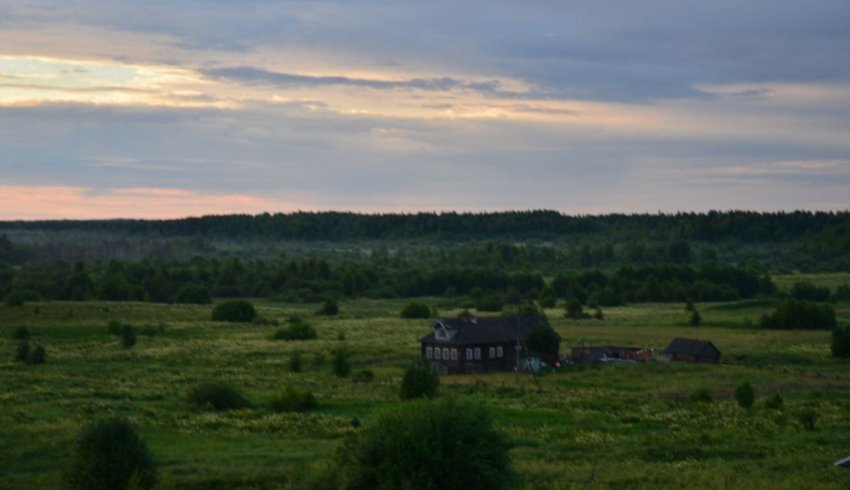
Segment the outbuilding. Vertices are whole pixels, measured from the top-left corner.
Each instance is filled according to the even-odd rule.
[[[680,361],[696,363],[711,363],[715,364],[719,363],[721,352],[712,342],[698,339],[676,338],[665,348],[665,353],[668,359],[672,361]]]

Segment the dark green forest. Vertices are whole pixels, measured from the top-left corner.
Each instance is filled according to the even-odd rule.
[[[369,215],[338,212],[216,216],[157,221],[133,220],[0,222],[0,295],[9,302],[36,300],[88,300],[175,302],[208,302],[213,297],[264,297],[289,301],[317,302],[327,298],[440,296],[464,298],[471,307],[497,309],[503,304],[531,300],[547,303],[569,298],[598,307],[653,301],[724,301],[776,294],[770,273],[850,271],[850,213],[812,212],[772,213],[724,212],[639,215],[570,216],[551,211],[520,211],[496,213],[431,213]],[[844,291],[818,292],[820,301]]]

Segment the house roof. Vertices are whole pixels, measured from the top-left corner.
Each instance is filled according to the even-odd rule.
[[[448,330],[456,332],[450,340],[437,340],[433,327],[430,334],[422,338],[421,341],[433,341],[459,344],[486,343],[493,343],[515,341],[519,338],[524,339],[528,332],[541,323],[540,318],[531,316],[523,317],[494,317],[478,318],[474,317],[464,318],[442,318],[437,320],[434,325],[435,329],[440,323]]]
[[[720,354],[720,350],[711,342],[697,339],[675,338],[667,347],[665,350],[666,353],[690,355],[696,356],[702,354],[710,354],[712,351],[718,355]]]

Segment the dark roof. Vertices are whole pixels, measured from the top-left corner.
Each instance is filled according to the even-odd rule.
[[[696,356],[702,354],[710,354],[712,350],[713,352],[720,356],[720,350],[709,341],[695,339],[679,338],[675,338],[667,347],[665,350],[666,353],[690,355]]]
[[[454,337],[448,341],[439,340],[440,342],[455,343],[491,343],[513,341],[517,340],[518,335],[521,340],[535,327],[542,323],[540,317],[528,316],[522,317],[492,317],[478,318],[474,317],[466,318],[444,318],[438,319],[434,326],[440,323],[450,330],[456,330]],[[424,341],[438,341],[432,328],[431,333],[420,340]]]

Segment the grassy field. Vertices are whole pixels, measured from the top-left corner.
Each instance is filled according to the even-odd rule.
[[[209,320],[211,307],[122,303],[30,303],[18,308],[0,307],[0,489],[58,488],[76,434],[86,421],[108,414],[125,414],[139,429],[159,464],[161,475],[177,488],[298,488],[298,476],[321,468],[354,429],[352,418],[367,426],[380,413],[399,405],[398,388],[403,369],[418,355],[418,339],[429,331],[430,320],[400,320],[397,315],[405,301],[358,300],[342,303],[339,317],[315,316],[316,305],[257,302],[262,317],[283,322],[292,313],[307,315],[318,331],[318,340],[294,342],[272,341],[273,326],[213,323]],[[660,362],[642,365],[573,366],[539,377],[502,373],[467,376],[443,376],[441,394],[480,402],[492,411],[498,426],[513,440],[512,458],[525,488],[671,488],[687,485],[694,488],[849,488],[850,470],[836,469],[831,463],[850,454],[850,363],[829,357],[829,332],[756,330],[759,316],[773,307],[771,300],[697,305],[704,321],[700,327],[687,327],[688,314],[680,304],[654,304],[605,309],[605,320],[566,320],[559,309],[547,313],[562,338],[562,354],[575,344],[611,344],[653,347],[659,355],[674,336],[710,339],[724,353],[720,366]],[[184,399],[189,388],[208,379],[233,383],[254,406],[224,413],[190,409]],[[281,414],[270,411],[268,401],[288,384],[314,391],[321,408],[307,414]],[[17,342],[9,339],[12,328],[25,325],[47,350],[47,364],[32,366],[12,362]],[[367,368],[376,374],[373,382],[359,383],[330,374],[331,350],[343,347],[351,352],[355,371]],[[106,329],[110,319],[130,323],[140,332],[137,345],[127,350]],[[740,408],[731,396],[736,386],[749,379],[760,396],[752,410]],[[796,414],[810,408],[819,414],[814,431],[803,429]],[[712,391],[715,402],[689,403],[688,396],[701,387]],[[286,364],[296,350],[304,356],[304,372],[290,373]],[[764,398],[779,392],[785,401],[781,409],[765,408]],[[840,323],[850,324],[850,305],[836,305]],[[446,317],[458,312],[444,308]]]

